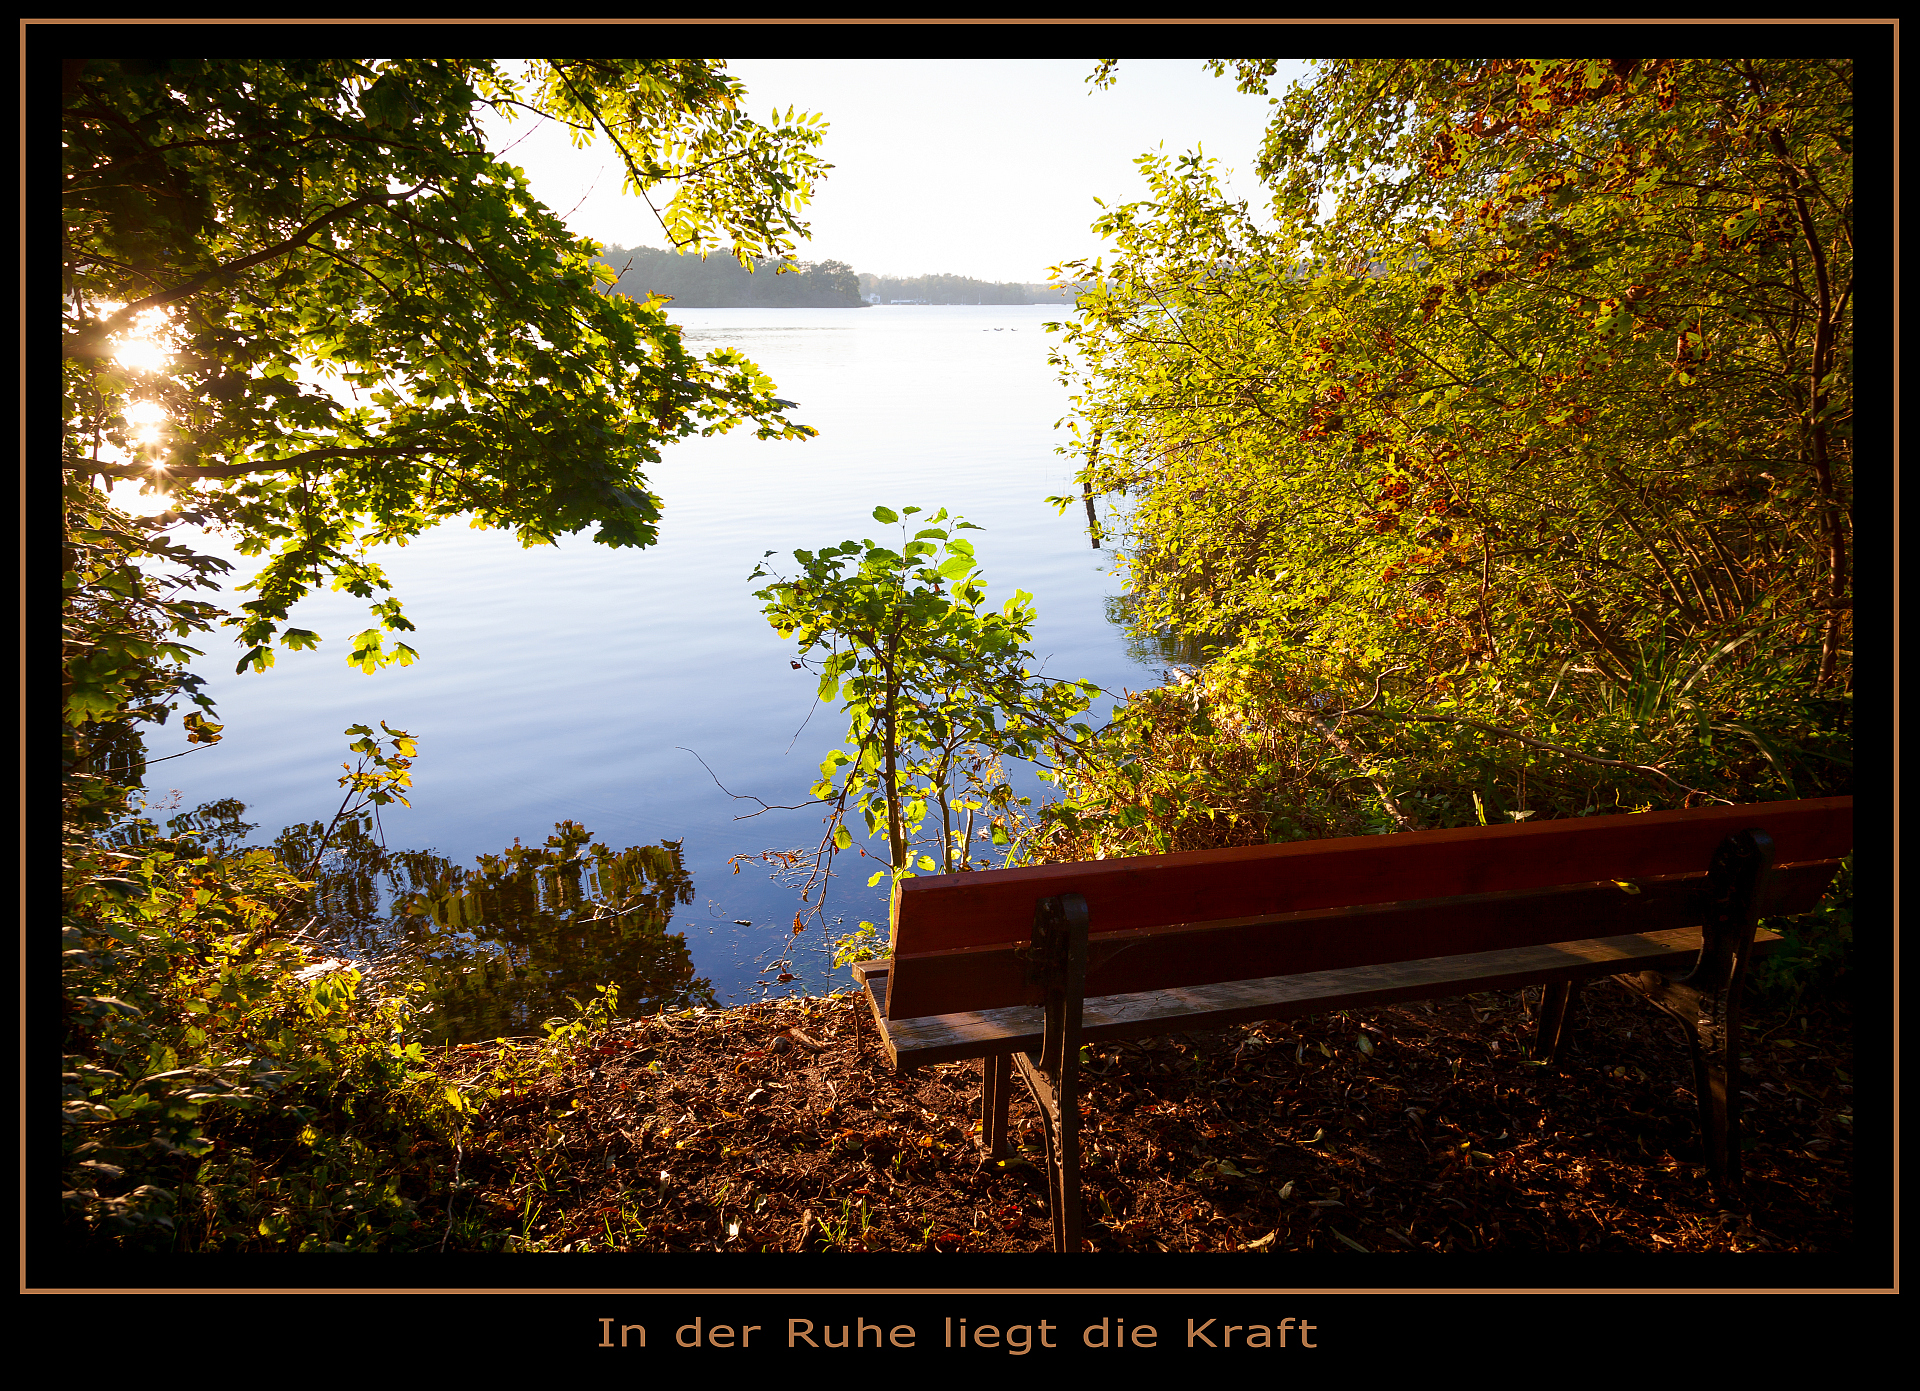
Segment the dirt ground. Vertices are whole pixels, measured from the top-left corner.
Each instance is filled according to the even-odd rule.
[[[1852,1048],[1849,1011],[1838,1002],[1747,1008],[1743,1194],[1722,1206],[1704,1182],[1688,1062],[1676,1025],[1611,981],[1576,996],[1573,1039],[1557,1071],[1529,1061],[1535,989],[1090,1048],[1083,1108],[1083,1186],[1088,1250],[1103,1252],[1838,1253],[1852,1239]],[[1032,1102],[1015,1082],[1012,1132],[1029,1157],[989,1162],[977,1145],[980,1064],[954,1063],[902,1077],[889,1073],[864,1000],[850,995],[665,1016],[621,1024],[579,1048],[571,1065],[498,1096],[477,1116],[459,1161],[460,1230],[513,1230],[515,1249],[557,1251],[1049,1251],[1042,1142]],[[479,1075],[498,1043],[448,1049],[437,1064],[453,1079]]]

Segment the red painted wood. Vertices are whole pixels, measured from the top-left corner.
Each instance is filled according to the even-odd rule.
[[[1245,921],[1124,931],[1090,939],[1086,994],[1090,997],[1367,966],[1548,944],[1570,940],[1697,927],[1705,914],[1706,876],[1700,874],[1643,881],[1636,895],[1604,882],[1421,902],[1324,909]],[[1028,982],[1024,949],[1006,943],[924,953],[894,955],[886,1007],[889,1018],[915,1018],[1042,1002],[1041,988]],[[1801,913],[1818,903],[1838,864],[1828,861],[1788,866],[1775,875],[1766,912]]]
[[[1852,848],[1852,797],[1324,840],[899,880],[893,898],[893,950],[900,955],[1030,939],[1035,900],[1067,892],[1082,893],[1088,901],[1093,935],[1179,923],[1542,887],[1607,879],[1637,879],[1702,871],[1722,838],[1752,826],[1773,836],[1778,864],[1839,858]]]

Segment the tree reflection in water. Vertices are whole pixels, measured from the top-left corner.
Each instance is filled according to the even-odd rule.
[[[560,822],[542,846],[515,845],[464,870],[430,851],[391,851],[378,844],[365,821],[342,825],[310,878],[317,882],[307,932],[389,985],[415,980],[423,985],[423,1038],[437,1043],[533,1034],[548,1018],[574,1016],[573,999],[586,1004],[598,983],[618,986],[621,1015],[638,1015],[666,1007],[716,1003],[710,980],[697,977],[684,935],[667,931],[674,906],[692,902],[692,884],[677,840],[613,851],[571,820]],[[324,828],[318,822],[287,828],[274,844],[284,864],[308,865]]]

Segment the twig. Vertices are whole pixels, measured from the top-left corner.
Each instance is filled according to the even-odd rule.
[[[450,1237],[453,1220],[453,1206],[457,1198],[459,1171],[463,1153],[462,1142],[457,1135],[455,1139],[456,1151],[456,1161],[449,1189],[448,1204],[449,1213],[447,1227],[440,1245],[440,1251],[444,1253],[447,1241]]]
[[[1337,719],[1350,715],[1367,712],[1379,699],[1381,692],[1381,686],[1385,676],[1409,669],[1407,664],[1396,667],[1385,669],[1377,675],[1375,688],[1371,697],[1360,706],[1332,713],[1328,718]]]
[[[773,806],[750,794],[733,794],[721,784],[717,776],[713,771],[696,752],[683,746],[674,746],[680,750],[688,752],[697,759],[708,772],[723,793],[737,800],[753,800],[760,803],[763,812],[750,813],[733,819],[749,819],[768,810],[792,810],[803,809],[809,806],[826,804],[826,799],[813,799],[808,802],[792,806]]]
[[[201,749],[213,747],[212,742],[195,746],[172,755],[167,755],[157,759],[143,760],[143,766],[148,766],[158,762],[170,760]]]

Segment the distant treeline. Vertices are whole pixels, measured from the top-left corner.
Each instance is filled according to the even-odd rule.
[[[760,261],[751,275],[735,258],[723,252],[706,257],[643,247],[629,249],[611,245],[597,258],[621,275],[615,290],[638,300],[653,292],[671,298],[678,307],[857,307],[863,304],[859,279],[847,264],[830,260],[817,263],[800,263],[791,271],[779,274],[779,260]]]
[[[1045,284],[988,282],[953,274],[929,274],[910,278],[861,273],[858,278],[861,294],[869,296],[877,295],[880,303],[885,304],[898,300],[943,304],[977,304],[998,305],[1064,301],[1069,296]]]
[[[898,300],[944,305],[959,304],[1003,305],[1068,302],[1073,294],[1047,284],[988,282],[949,273],[904,277],[858,273],[841,261],[802,262],[783,275],[778,261],[761,261],[752,275],[724,251],[706,257],[644,247],[608,246],[598,258],[620,275],[617,292],[642,300],[651,292],[670,297],[679,307],[859,307],[875,296],[882,305]]]

